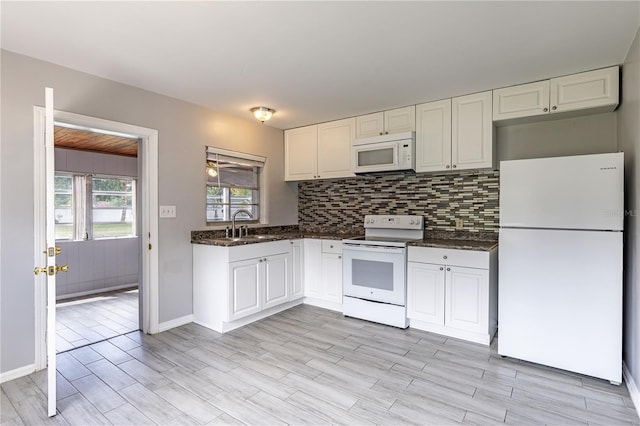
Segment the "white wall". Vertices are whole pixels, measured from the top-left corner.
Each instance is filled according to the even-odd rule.
[[[628,53],[622,69],[622,104],[618,111],[618,135],[620,148],[625,152],[625,186],[626,204],[625,208],[628,213],[625,219],[625,230],[624,317],[623,358],[636,385],[640,387],[640,228],[639,223],[640,203],[640,28]]]
[[[34,363],[34,307],[33,138],[33,105],[44,105],[44,86],[54,87],[56,109],[159,130],[159,204],[177,206],[177,219],[160,219],[158,240],[159,260],[159,309],[160,323],[192,314],[192,255],[190,241],[190,230],[205,229],[205,203],[204,152],[206,144],[268,157],[264,173],[268,203],[266,217],[271,225],[297,224],[297,185],[284,183],[283,132],[253,120],[247,110],[247,120],[215,112],[199,106],[2,50],[1,55],[1,141],[2,145],[0,203],[1,252],[0,267],[0,372],[10,371]]]
[[[608,113],[522,124],[512,125],[497,128],[497,152],[499,161],[507,160],[605,153],[617,151],[617,112]]]

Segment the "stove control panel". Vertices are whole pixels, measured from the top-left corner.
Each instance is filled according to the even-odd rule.
[[[366,228],[402,229],[423,229],[423,217],[415,215],[365,215],[364,226]]]

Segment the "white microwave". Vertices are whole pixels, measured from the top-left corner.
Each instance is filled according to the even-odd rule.
[[[399,133],[356,139],[352,141],[352,152],[353,170],[355,174],[402,170],[415,170],[415,132],[403,132]]]

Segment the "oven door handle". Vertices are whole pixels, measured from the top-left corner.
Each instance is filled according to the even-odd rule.
[[[375,252],[401,254],[405,252],[405,247],[393,247],[373,245],[361,244],[351,244],[343,242],[343,251],[360,252],[364,251],[369,252]]]

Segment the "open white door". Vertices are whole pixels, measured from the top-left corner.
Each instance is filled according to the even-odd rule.
[[[36,275],[43,274],[46,278],[47,310],[46,332],[47,360],[48,416],[56,416],[56,273],[60,271],[67,272],[67,265],[60,267],[56,265],[55,259],[60,250],[55,245],[54,181],[55,177],[54,160],[54,129],[53,88],[45,88],[45,130],[44,134],[45,148],[45,164],[46,184],[45,193],[46,217],[45,221],[46,245],[43,249],[46,259],[46,266],[41,267],[37,266],[34,271]]]

